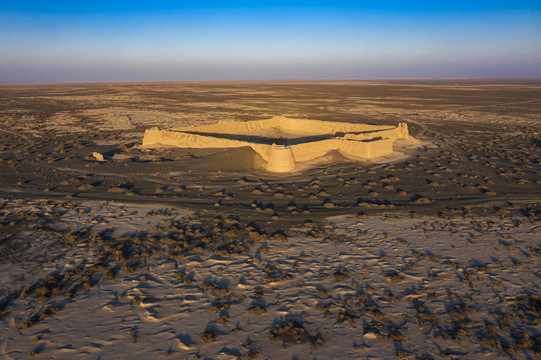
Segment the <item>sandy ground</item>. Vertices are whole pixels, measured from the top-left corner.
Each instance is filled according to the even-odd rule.
[[[507,83],[486,82],[364,83],[209,83],[1,85],[0,94],[0,357],[8,359],[36,358],[97,359],[140,358],[271,359],[382,358],[429,359],[449,358],[532,359],[541,356],[540,181],[541,84],[535,82]],[[398,156],[360,163],[333,152],[313,167],[283,176],[257,170],[257,158],[250,149],[144,149],[139,146],[145,129],[154,126],[165,128],[213,123],[219,120],[249,120],[269,118],[274,115],[378,124],[408,123],[411,134],[425,143],[419,148],[397,147]],[[103,154],[105,161],[97,161],[92,152]]]

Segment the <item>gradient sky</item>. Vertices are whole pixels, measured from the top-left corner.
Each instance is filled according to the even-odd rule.
[[[541,1],[379,1],[158,1],[23,1],[0,0],[0,82],[97,81],[218,80],[341,79],[439,78],[541,78]]]

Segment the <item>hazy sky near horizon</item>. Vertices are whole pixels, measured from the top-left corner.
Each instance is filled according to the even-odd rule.
[[[2,0],[0,4],[0,82],[101,81],[339,79],[446,78],[541,78],[541,1],[370,1],[159,1],[20,1]]]

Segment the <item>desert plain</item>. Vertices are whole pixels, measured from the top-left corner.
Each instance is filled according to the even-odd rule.
[[[234,359],[533,359],[541,356],[541,81],[470,81],[338,82],[253,82],[0,84],[0,359],[119,359],[123,358]],[[366,160],[349,158],[334,150],[309,166],[287,173],[269,173],[251,148],[205,149],[142,146],[143,133],[150,128],[168,129],[233,121],[264,120],[273,116],[378,125],[406,124],[417,143],[398,147],[393,155]]]

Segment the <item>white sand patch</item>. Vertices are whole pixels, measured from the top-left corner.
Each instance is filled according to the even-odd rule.
[[[159,110],[145,110],[131,109],[119,107],[112,107],[110,108],[83,110],[78,113],[79,116],[83,116],[89,118],[91,123],[97,123],[100,130],[123,130],[128,131],[137,126],[142,126],[146,127],[150,126],[171,127],[202,125],[212,124],[220,120],[231,120],[236,116],[227,113],[213,112],[209,112],[205,109],[203,113],[172,112]]]
[[[133,127],[130,116],[125,110],[121,109],[113,108],[108,109],[99,109],[83,110],[82,115],[90,117],[93,121],[97,123],[97,128],[100,130],[131,130]]]
[[[57,221],[50,226],[58,230],[75,230],[80,229],[82,224],[91,225],[88,229],[95,233],[99,233],[107,230],[111,230],[114,237],[133,235],[139,231],[150,230],[165,218],[162,216],[153,216],[152,214],[157,210],[164,209],[163,205],[151,204],[138,205],[136,204],[126,204],[112,201],[108,202],[98,202],[86,201],[78,206],[76,211],[71,211],[66,213]],[[169,208],[167,209],[168,217],[175,217],[188,215],[192,212]]]
[[[61,113],[57,113],[47,119],[47,123],[58,126],[63,126],[76,124],[80,122],[81,118],[71,115],[73,114],[63,112]]]
[[[86,132],[87,130],[81,127],[77,126],[53,125],[49,125],[44,127],[41,130],[48,131],[52,130],[57,132],[72,133],[79,133]]]
[[[89,201],[74,203],[68,202],[62,203],[43,200],[32,200],[20,201],[4,200],[3,207],[0,216],[5,216],[9,213],[16,214],[20,218],[41,218],[34,225],[14,234],[3,240],[5,245],[9,243],[8,247],[19,250],[0,259],[0,297],[32,283],[41,277],[56,269],[60,270],[69,264],[75,264],[80,260],[84,260],[90,254],[88,249],[71,249],[59,241],[59,233],[67,233],[85,228],[94,234],[106,231],[116,237],[132,235],[140,231],[150,231],[166,217],[154,215],[161,210],[169,217],[187,216],[191,212],[170,208],[165,209],[162,205],[148,204],[141,205],[99,201]]]
[[[135,354],[142,358],[157,358],[168,354],[176,358],[234,358],[257,352],[264,358],[395,358],[400,351],[412,357],[425,355],[438,358],[444,353],[452,357],[504,357],[503,352],[482,342],[488,325],[494,325],[499,338],[511,341],[509,332],[498,328],[503,323],[497,310],[510,316],[505,326],[527,328],[535,332],[539,325],[523,325],[513,305],[526,290],[539,293],[538,258],[532,249],[538,248],[541,228],[523,218],[490,218],[443,220],[428,217],[419,219],[388,217],[375,217],[360,220],[345,216],[328,219],[325,235],[310,238],[299,233],[285,242],[268,240],[256,245],[250,253],[227,258],[205,253],[178,260],[155,257],[148,262],[147,268],[104,282],[65,305],[64,310],[25,330],[18,330],[9,316],[1,321],[6,330],[1,335],[0,357],[21,358],[37,347],[42,357],[120,358]],[[321,335],[324,345],[293,344],[270,340],[270,329],[289,320],[297,321],[312,335]],[[442,335],[454,326],[464,330],[453,339]],[[531,358],[533,352],[517,349],[513,357],[519,359]],[[200,335],[209,330],[215,335],[214,342],[205,342]],[[260,313],[250,310],[258,306],[266,310]],[[36,344],[30,340],[36,336],[41,337]],[[205,290],[202,284],[215,284]],[[25,300],[15,300],[22,307]],[[260,296],[253,295],[261,288]],[[213,289],[224,289],[217,294]]]

